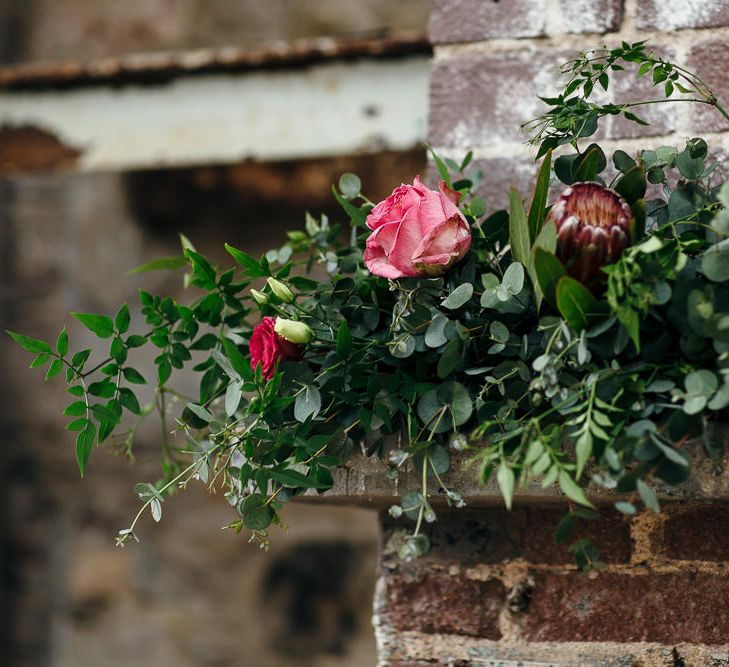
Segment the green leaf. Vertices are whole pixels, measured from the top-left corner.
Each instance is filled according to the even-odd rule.
[[[84,401],[75,401],[69,405],[64,409],[63,414],[67,416],[82,416],[86,414],[86,405]]]
[[[56,349],[57,353],[63,357],[68,353],[69,347],[68,334],[65,326],[61,331],[57,339],[56,344]]]
[[[128,304],[124,303],[119,309],[115,317],[114,324],[118,332],[122,334],[128,330],[131,319]]]
[[[515,188],[511,188],[509,194],[510,205],[509,226],[509,237],[511,248],[513,258],[524,266],[529,268],[530,262],[530,258],[529,254],[531,245],[529,228],[524,204],[518,192]]]
[[[214,417],[207,409],[202,406],[192,403],[188,403],[187,408],[195,415],[202,420],[208,423],[214,421]]]
[[[635,161],[627,152],[620,150],[616,150],[613,155],[613,163],[616,169],[624,173],[626,172],[636,165]]]
[[[243,356],[238,347],[234,342],[227,338],[223,338],[222,340],[225,353],[233,368],[238,375],[243,378],[249,378],[251,373],[250,361]]]
[[[468,283],[463,283],[454,289],[441,303],[442,306],[451,310],[455,310],[463,306],[469,301],[473,294],[474,289],[472,284]]]
[[[452,185],[449,171],[446,165],[442,159],[436,154],[434,150],[431,146],[427,146],[430,153],[436,166],[436,168],[441,178],[446,184],[448,188],[452,188]]]
[[[538,283],[541,290],[547,300],[553,307],[557,307],[556,287],[560,279],[566,275],[566,271],[557,257],[541,248],[537,247],[534,252],[534,265]]]
[[[547,153],[540,167],[538,174],[534,192],[528,215],[528,223],[530,242],[534,243],[539,234],[544,217],[548,195],[550,178],[552,153],[550,149]]]
[[[29,366],[31,368],[37,368],[44,365],[48,362],[51,357],[51,353],[44,352],[37,355],[33,360]]]
[[[337,330],[336,345],[336,351],[338,356],[343,359],[347,358],[351,352],[353,341],[352,335],[346,320],[342,320]]]
[[[303,488],[326,489],[330,488],[331,484],[315,480],[308,477],[293,469],[275,468],[270,471],[271,478],[283,486],[290,488]]]
[[[177,270],[187,266],[187,259],[183,256],[176,256],[172,257],[162,258],[139,265],[127,272],[128,275],[132,275],[146,272],[164,270]]]
[[[70,314],[101,339],[108,338],[113,335],[114,329],[112,320],[108,316],[85,313],[73,312]]]
[[[259,531],[264,530],[269,527],[274,517],[274,512],[269,503],[267,502],[266,497],[259,493],[255,493],[245,498],[240,506],[240,512],[242,516],[244,526],[249,529]]]
[[[87,421],[86,427],[78,433],[76,444],[76,455],[81,477],[83,477],[91,455],[96,435],[96,429],[92,422]]]
[[[437,313],[432,319],[425,333],[424,339],[427,346],[431,348],[436,348],[447,343],[448,339],[445,335],[445,328],[449,321],[447,317],[440,313]]]
[[[635,165],[627,170],[616,183],[613,189],[627,201],[631,205],[645,196],[647,185],[645,169],[643,165]]]
[[[632,503],[624,501],[617,501],[614,505],[617,510],[624,514],[628,515],[632,515],[636,514],[636,507]]]
[[[458,365],[461,359],[461,349],[459,339],[455,338],[445,346],[440,355],[437,366],[437,374],[439,378],[444,379],[452,373]]]
[[[268,276],[269,272],[264,269],[261,264],[246,253],[226,243],[225,245],[225,249],[244,270],[245,274],[251,277],[263,277]]]
[[[314,386],[308,385],[297,394],[294,405],[294,416],[296,420],[302,423],[307,421],[307,419],[316,417],[321,409],[321,396],[319,390]]]
[[[358,197],[361,191],[361,181],[359,177],[352,173],[345,173],[340,176],[338,184],[340,192],[345,198],[350,200]]]
[[[572,178],[573,182],[591,182],[596,180],[598,174],[604,170],[607,164],[606,158],[601,148],[596,144],[591,144],[572,165]]]
[[[47,381],[57,375],[61,371],[63,367],[63,363],[61,359],[57,358],[53,360],[48,369],[45,376],[45,380]]]
[[[565,494],[569,498],[578,504],[593,508],[595,507],[586,497],[582,489],[577,484],[574,479],[570,476],[568,472],[564,470],[560,470],[558,476],[559,484],[561,489]]]
[[[701,257],[701,270],[712,282],[722,282],[729,281],[729,239],[725,239],[717,244],[710,247]]]
[[[50,345],[41,340],[32,338],[22,334],[8,330],[5,331],[24,349],[29,352],[34,354],[43,353],[51,353],[52,351]]]
[[[636,480],[636,486],[641,499],[648,508],[655,513],[660,513],[660,506],[656,495],[653,489],[641,479]]]
[[[587,462],[592,454],[593,448],[593,439],[591,434],[587,429],[580,434],[575,444],[576,458],[577,467],[575,475],[578,480],[580,478]]]
[[[359,208],[340,195],[336,188],[332,186],[332,191],[336,200],[347,214],[351,221],[353,226],[358,227],[363,226],[368,213],[368,209]]]
[[[121,405],[134,415],[141,415],[141,408],[135,395],[131,389],[124,387],[119,389],[119,398]]]
[[[133,384],[146,384],[146,379],[142,376],[140,372],[135,369],[130,367],[127,367],[122,370],[124,376],[127,381]]]
[[[498,485],[504,500],[505,505],[508,510],[511,510],[515,483],[515,476],[513,470],[506,464],[502,463],[499,467],[497,473],[497,479]]]
[[[557,281],[556,291],[557,307],[564,318],[573,329],[578,332],[588,327],[589,323],[589,316],[595,301],[589,291],[579,282],[568,276],[564,276]]]
[[[236,412],[240,404],[242,396],[242,389],[240,381],[231,381],[228,385],[225,396],[225,412],[228,417],[232,417]]]

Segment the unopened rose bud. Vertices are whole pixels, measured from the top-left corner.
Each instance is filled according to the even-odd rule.
[[[294,295],[287,285],[273,277],[268,277],[267,282],[273,293],[278,298],[285,303],[290,303],[293,301]]]
[[[606,277],[601,268],[618,260],[626,247],[631,243],[633,216],[629,205],[621,196],[603,185],[591,183],[576,183],[564,190],[552,207],[548,218],[557,226],[557,255],[564,265],[568,274],[590,288],[598,288],[603,285]]]
[[[265,305],[269,303],[269,297],[264,293],[260,291],[255,289],[251,289],[250,292],[253,299],[260,305]]]
[[[306,344],[310,342],[313,336],[313,331],[307,324],[294,320],[277,317],[274,329],[276,333],[289,342],[297,344]]]

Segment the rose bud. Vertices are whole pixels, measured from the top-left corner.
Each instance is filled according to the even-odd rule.
[[[294,297],[292,292],[289,287],[282,282],[272,277],[268,277],[267,282],[273,293],[277,297],[284,303],[291,303]]]
[[[251,368],[255,370],[260,363],[264,379],[270,380],[275,373],[278,362],[282,360],[299,360],[303,353],[303,347],[288,340],[275,331],[275,321],[273,317],[265,317],[254,328],[249,342],[250,362]]]
[[[460,194],[448,188],[442,181],[437,192],[427,189],[417,176],[412,185],[402,185],[394,190],[391,196],[375,206],[366,219],[366,224],[372,231],[366,242],[364,261],[371,274],[392,279],[407,277],[440,276],[465,255],[471,244],[471,235],[468,223],[457,206]]]
[[[252,298],[260,305],[265,305],[269,303],[269,297],[264,293],[258,290],[252,288],[250,291]]]
[[[604,283],[606,276],[601,268],[618,260],[624,249],[631,243],[633,220],[633,214],[627,202],[615,192],[597,183],[585,182],[574,184],[564,190],[552,206],[548,219],[555,223],[557,230],[557,257],[562,261],[568,274],[590,288],[600,288]]]
[[[310,342],[313,336],[313,331],[307,324],[294,320],[277,317],[274,328],[276,333],[290,343],[301,344],[306,344]]]

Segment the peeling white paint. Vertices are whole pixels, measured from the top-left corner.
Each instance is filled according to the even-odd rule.
[[[0,93],[0,125],[34,125],[52,132],[64,143],[84,151],[76,167],[82,171],[114,170],[167,165],[185,165],[233,162],[245,159],[274,160],[412,148],[425,139],[430,59],[426,56],[387,60],[329,63],[298,70],[261,72],[181,78],[169,84],[153,86],[94,87],[57,91]]]

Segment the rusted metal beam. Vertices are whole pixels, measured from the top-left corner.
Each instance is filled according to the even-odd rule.
[[[430,56],[420,42],[381,40],[337,42],[320,40],[284,49],[222,55],[222,51],[167,56],[144,56],[123,58],[104,69],[103,62],[87,65],[83,71],[46,71],[18,68],[0,72],[0,129],[0,175],[58,169],[81,171],[122,170],[171,166],[233,163],[245,160],[281,160],[412,149],[425,139]]]
[[[174,52],[143,53],[99,59],[90,62],[68,61],[48,61],[24,63],[0,68],[0,90],[28,90],[73,88],[97,85],[159,84],[181,77],[219,73],[237,73],[255,70],[291,69],[326,62],[368,58],[386,59],[417,55],[426,56],[432,54],[432,48],[423,33],[399,32],[398,33],[366,35],[349,38],[321,38],[282,42],[271,42],[257,49],[244,49],[232,47]]]

